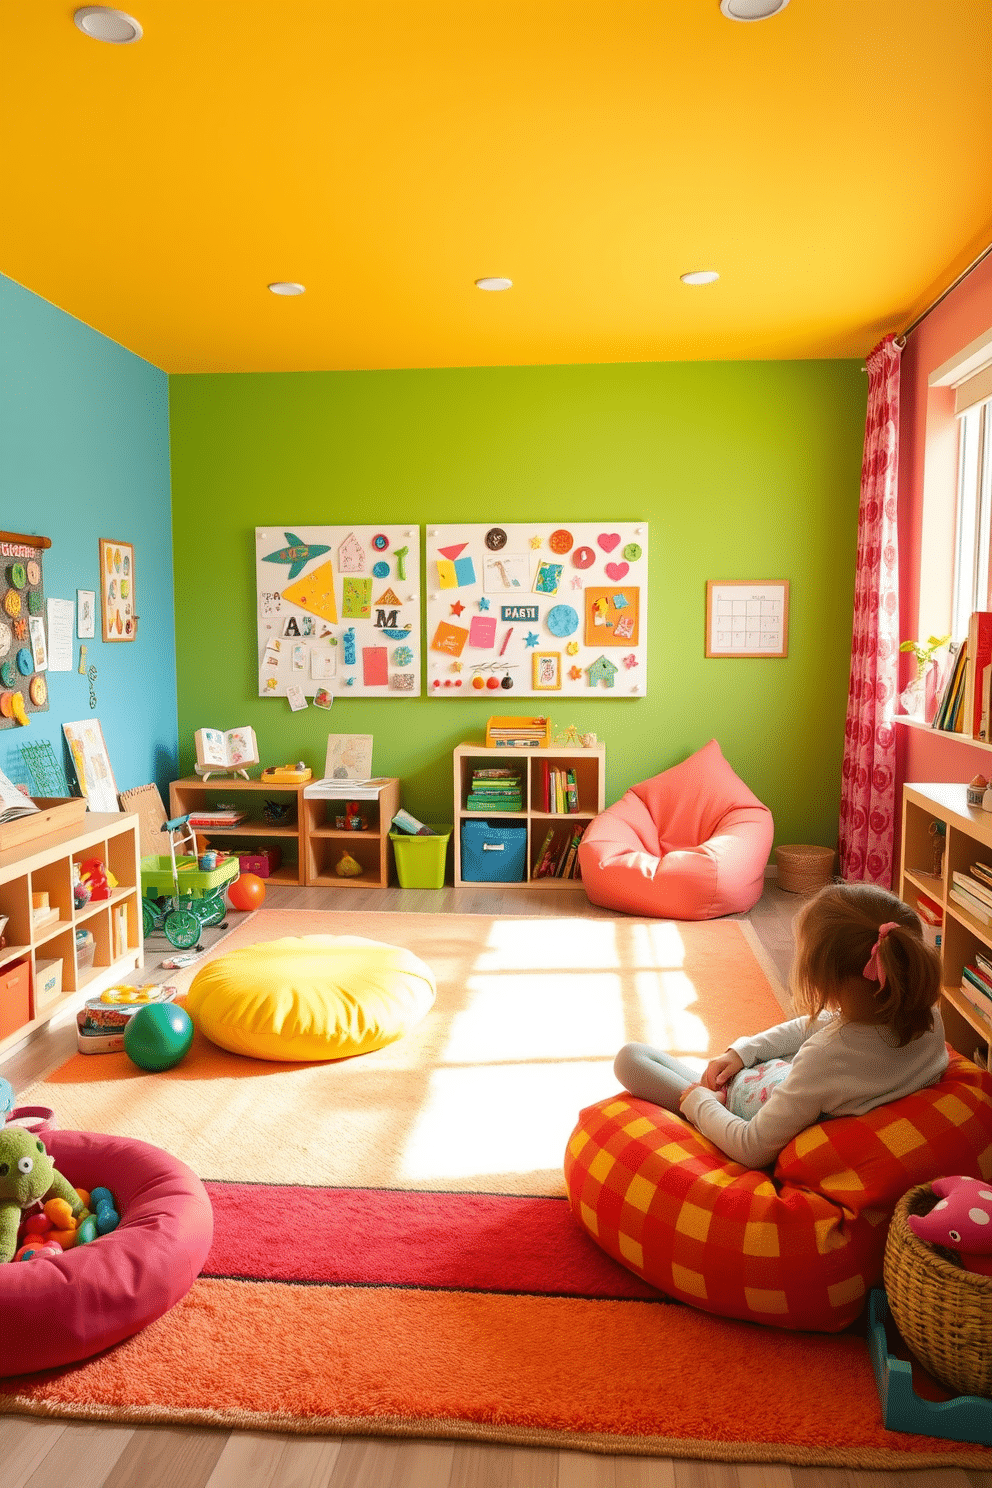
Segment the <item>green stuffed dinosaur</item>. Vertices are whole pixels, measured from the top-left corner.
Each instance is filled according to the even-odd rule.
[[[27,1129],[14,1125],[8,1125],[0,1129],[0,1263],[11,1261],[17,1249],[17,1237],[23,1211],[39,1200],[59,1198],[68,1202],[75,1217],[82,1213],[82,1201],[67,1179],[57,1171],[41,1140]]]

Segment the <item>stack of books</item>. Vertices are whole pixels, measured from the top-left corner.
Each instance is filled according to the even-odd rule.
[[[546,763],[542,764],[543,811],[562,815],[579,811],[579,803],[575,770],[551,767]]]
[[[916,908],[922,922],[925,941],[937,950],[941,948],[943,920],[943,907],[923,894],[918,894]]]
[[[550,877],[577,880],[581,878],[578,856],[578,848],[588,823],[580,827],[560,829],[553,827],[548,830],[531,875],[535,879]]]
[[[966,999],[992,1027],[992,958],[984,953],[976,953],[973,962],[963,968],[961,987],[962,994]]]
[[[523,808],[523,788],[520,774],[511,768],[478,768],[474,769],[466,806],[468,810],[495,813],[520,812]]]
[[[969,872],[953,871],[949,897],[984,925],[992,925],[992,867],[983,863],[974,863]]]
[[[486,747],[540,747],[548,743],[549,733],[549,720],[545,717],[493,717],[488,721],[486,736]]]
[[[213,808],[205,808],[189,813],[189,825],[196,829],[210,829],[233,828],[246,819],[246,813],[233,807],[219,807]]]

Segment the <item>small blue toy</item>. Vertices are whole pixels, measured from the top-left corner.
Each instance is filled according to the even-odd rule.
[[[119,1225],[119,1216],[112,1195],[109,1190],[104,1187],[97,1187],[92,1190],[90,1196],[90,1205],[95,1222],[96,1231],[101,1235],[112,1232]]]
[[[5,1124],[14,1108],[16,1100],[12,1086],[7,1080],[0,1078],[0,1126]]]

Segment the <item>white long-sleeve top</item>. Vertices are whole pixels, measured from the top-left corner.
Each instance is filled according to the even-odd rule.
[[[815,1023],[804,1017],[785,1022],[755,1036],[738,1039],[730,1045],[748,1067],[776,1057],[791,1060],[791,1070],[769,1095],[768,1101],[749,1122],[732,1115],[710,1090],[703,1087],[692,1090],[681,1106],[682,1113],[733,1160],[753,1169],[770,1165],[791,1139],[824,1116],[859,1115],[938,1081],[949,1063],[940,1011],[933,1009],[934,1028],[901,1048],[891,1027],[843,1022],[837,1015],[823,1014]]]

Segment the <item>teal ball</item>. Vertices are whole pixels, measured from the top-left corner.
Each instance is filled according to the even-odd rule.
[[[180,1062],[192,1044],[194,1029],[192,1021],[185,1010],[172,1004],[158,1003],[140,1008],[129,1021],[124,1034],[124,1050],[134,1063],[146,1071],[158,1072],[170,1069]]]

